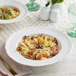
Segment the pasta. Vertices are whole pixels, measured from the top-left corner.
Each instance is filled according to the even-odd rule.
[[[19,41],[18,45],[17,50],[19,53],[20,54],[24,57],[29,59],[36,60],[43,60],[53,57],[58,54],[58,42],[56,38],[53,38],[49,36],[42,34],[37,34],[39,35],[25,36],[24,36],[22,41]]]

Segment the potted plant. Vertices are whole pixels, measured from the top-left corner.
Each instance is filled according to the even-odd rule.
[[[40,13],[40,16],[42,20],[47,20],[50,19],[50,15],[53,9],[53,13],[55,11],[56,13],[59,13],[60,12],[60,15],[63,11],[62,10],[63,10],[63,6],[64,4],[63,4],[64,0],[48,0],[46,4],[45,7],[43,7],[41,8],[41,13]],[[57,8],[56,10],[54,10],[55,8]],[[50,6],[50,8],[48,6]],[[54,13],[53,16],[54,16]],[[53,17],[51,16],[53,18]],[[58,10],[57,9],[58,9]],[[57,16],[57,15],[56,15]],[[55,18],[55,17],[54,18]]]
[[[50,5],[50,4],[54,5],[59,3],[63,3],[65,1],[63,0],[48,0],[47,5],[46,3],[46,7]]]
[[[64,5],[64,0],[48,0],[45,6],[48,7],[50,5],[51,5],[50,8],[50,10],[54,8],[59,8],[62,12]]]

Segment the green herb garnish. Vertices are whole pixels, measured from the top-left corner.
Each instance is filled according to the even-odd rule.
[[[0,8],[0,10],[3,10],[3,8]]]
[[[0,14],[0,19],[2,19],[2,20],[6,19],[5,15],[4,14]]]
[[[11,12],[9,10],[8,15],[11,16]]]
[[[5,15],[3,15],[3,19],[6,20],[7,19]]]

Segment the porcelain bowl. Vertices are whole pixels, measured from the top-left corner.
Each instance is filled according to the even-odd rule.
[[[17,1],[13,0],[0,0],[0,6],[12,6],[16,8],[20,11],[20,15],[17,17],[13,19],[7,20],[0,20],[0,24],[3,24],[14,23],[19,21],[25,17],[26,17],[27,13],[27,9],[25,5]]]
[[[53,64],[62,60],[62,58],[63,60],[65,56],[66,57],[70,51],[72,46],[70,41],[68,37],[66,35],[55,29],[46,27],[47,28],[43,27],[28,27],[26,28],[25,28],[14,33],[9,37],[7,41],[5,46],[6,50],[7,53],[9,57],[18,63],[29,66],[37,67],[44,66],[48,65]],[[60,49],[58,54],[55,56],[51,58],[44,60],[33,60],[25,58],[18,53],[18,51],[16,51],[17,45],[18,47],[18,43],[22,38],[22,37],[26,35],[27,36],[33,35],[34,34],[45,34],[53,37],[57,37],[55,38],[59,41],[60,45],[60,48],[62,49]]]

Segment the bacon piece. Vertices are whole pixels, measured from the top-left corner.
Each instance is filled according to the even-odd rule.
[[[48,58],[49,56],[47,54],[43,54],[43,58],[44,57]]]
[[[52,55],[54,56],[58,54],[58,51],[53,51]]]
[[[42,35],[42,38],[45,39],[45,37],[46,36]]]
[[[34,51],[30,50],[32,51],[26,52],[30,55],[33,55]]]
[[[41,60],[41,59],[43,55],[41,54],[39,54],[36,58],[37,60]]]
[[[31,37],[31,40],[35,39],[33,38],[35,37]]]
[[[49,39],[51,38],[47,38],[47,41],[51,40]]]
[[[33,45],[35,43],[33,42],[29,42]]]
[[[36,48],[32,48],[33,51],[36,51]]]
[[[1,16],[0,16],[1,19],[3,17]]]
[[[42,44],[38,43],[36,47],[38,49],[42,49],[43,48]]]
[[[28,37],[26,36],[24,36],[23,39],[24,40]]]
[[[58,45],[58,42],[56,38],[55,37],[53,41]]]
[[[36,51],[36,48],[30,48],[30,50],[35,51]]]
[[[21,55],[24,56],[26,55],[22,52]]]
[[[52,52],[53,51],[57,50],[58,52],[58,47],[51,47]]]
[[[21,51],[21,47],[17,47],[17,51]]]
[[[25,57],[26,58],[30,59],[30,56],[22,52],[21,55]]]
[[[2,11],[4,14],[8,12],[10,10],[7,9],[3,9]]]
[[[13,9],[16,13],[18,10],[14,8],[15,9]]]
[[[39,37],[35,37],[33,38],[37,38]]]

